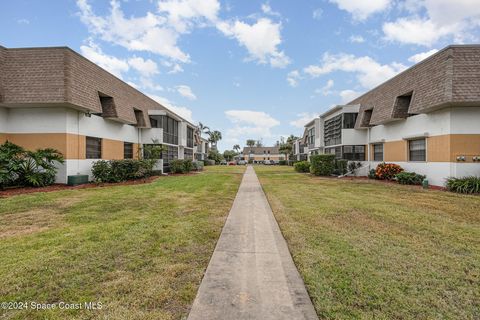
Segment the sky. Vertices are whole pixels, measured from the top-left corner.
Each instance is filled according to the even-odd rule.
[[[450,44],[478,43],[480,34],[480,0],[368,0],[264,0],[142,0],[51,0],[47,1],[5,0],[0,5],[0,45],[7,47],[68,46],[190,121],[199,122],[222,132],[223,138],[218,145],[221,150],[231,149],[235,143],[244,146],[246,139],[262,140],[264,145],[271,145],[283,136],[302,135],[304,124],[333,106],[347,102]]]

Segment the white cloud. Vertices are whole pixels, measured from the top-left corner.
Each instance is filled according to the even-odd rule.
[[[82,55],[96,64],[118,77],[122,79],[122,73],[126,72],[130,69],[127,61],[120,59],[110,55],[104,53],[99,46],[92,41],[91,41],[86,45],[82,45],[80,48]]]
[[[261,5],[261,9],[264,14],[274,16],[281,16],[280,13],[273,11],[269,3],[265,3]]]
[[[288,82],[290,86],[294,87],[298,86],[298,83],[301,78],[300,73],[298,70],[294,70],[294,71],[289,72],[287,76],[287,82]]]
[[[23,24],[27,25],[31,23],[30,22],[28,19],[22,18],[23,19],[18,19],[17,22],[19,24]]]
[[[227,130],[226,138],[230,141],[237,140],[241,137],[246,138],[269,138],[273,136],[271,129],[281,124],[280,122],[265,112],[246,110],[227,110],[225,113],[226,117],[233,123],[234,127]]]
[[[171,101],[166,98],[156,95],[152,94],[148,94],[148,96],[162,105],[176,114],[180,116],[190,122],[194,123],[193,115],[192,110],[186,107],[177,106],[172,103]]]
[[[387,40],[403,43],[431,46],[444,38],[452,38],[455,42],[474,41],[478,41],[478,28],[480,25],[480,6],[478,0],[423,0],[414,5],[410,3],[404,5],[410,15],[398,18],[396,21],[388,22],[383,25],[383,31]]]
[[[300,128],[303,128],[305,125],[306,124],[320,115],[313,113],[302,112],[302,113],[297,114],[297,119],[290,122],[290,125]]]
[[[177,42],[179,35],[176,31],[168,26],[166,18],[149,12],[144,17],[137,17],[125,18],[118,1],[112,0],[110,14],[104,17],[95,15],[91,7],[86,0],[77,0],[77,5],[80,10],[80,16],[81,20],[89,29],[92,34],[99,36],[102,40],[123,46],[129,50],[152,52],[180,62],[189,62],[190,57],[177,46]]]
[[[367,0],[369,1],[361,0],[330,0],[330,2],[335,4],[340,8],[338,9],[344,10],[352,14],[353,18],[357,20],[365,20],[371,15],[375,13],[383,11],[388,8],[392,0]]]
[[[128,60],[129,65],[140,73],[145,77],[149,77],[159,73],[158,69],[158,65],[153,61],[149,59],[145,60],[143,58],[134,56]]]
[[[340,91],[339,95],[340,95],[342,103],[347,103],[353,100],[361,95],[361,92],[353,91],[355,90],[351,90],[347,89],[349,90],[344,90]]]
[[[350,72],[355,73],[361,85],[366,88],[371,88],[392,77],[402,71],[406,69],[406,66],[398,63],[384,64],[380,64],[369,56],[357,57],[353,55],[341,53],[341,54],[334,55],[327,53],[323,56],[321,65],[311,65],[305,68],[304,67],[304,72],[312,77],[317,77],[337,71]]]
[[[185,70],[178,64],[174,64],[171,70],[167,72],[170,74],[174,74],[183,72]]]
[[[408,61],[415,63],[417,63],[425,59],[439,51],[437,49],[433,49],[428,51],[419,53],[412,56],[408,58]]]
[[[186,98],[190,100],[196,100],[197,98],[189,86],[185,85],[178,85],[180,86],[176,86],[176,89],[179,94]]]
[[[238,42],[238,43],[246,48],[250,55],[249,60],[253,60],[263,64],[269,63],[272,67],[282,68],[287,66],[290,62],[290,60],[283,51],[279,51],[278,47],[282,42],[280,31],[281,27],[281,23],[275,23],[271,20],[267,18],[259,18],[257,22],[251,25],[242,21],[237,20],[233,22],[221,22],[217,24],[218,29],[225,35],[231,38],[235,38]]]
[[[158,7],[159,11],[167,14],[169,24],[179,33],[187,33],[196,23],[201,25],[206,22],[214,22],[217,20],[217,16],[220,9],[220,4],[218,0],[169,0],[165,1],[158,1]]]
[[[140,80],[140,87],[144,88],[145,89],[157,91],[164,91],[164,88],[160,85],[156,83],[155,82],[153,79],[144,77],[141,77]]]
[[[355,43],[361,43],[365,42],[365,39],[360,35],[352,35],[349,40],[350,42]]]
[[[325,86],[320,89],[316,89],[315,92],[315,93],[324,95],[325,96],[332,94],[334,92],[330,89],[332,89],[334,85],[334,80],[330,79],[329,79],[325,85]]]
[[[318,8],[314,10],[312,14],[313,18],[313,19],[318,20],[320,20],[323,15],[323,10],[320,8]]]

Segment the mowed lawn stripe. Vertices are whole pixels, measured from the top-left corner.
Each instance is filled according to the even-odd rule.
[[[207,167],[204,173],[182,176],[162,177],[151,184],[109,187],[17,196],[0,200],[0,275],[0,301],[32,301],[43,303],[98,301],[104,305],[100,311],[72,310],[35,311],[31,310],[16,311],[0,310],[3,319],[104,319],[178,319],[187,315],[227,215],[237,192],[244,168],[236,167]]]
[[[325,319],[377,318],[382,319],[474,319],[480,317],[480,197],[462,195],[374,181],[349,181],[330,178],[321,178],[295,173],[291,167],[269,167],[257,166],[256,170],[299,270],[303,277],[320,318]]]

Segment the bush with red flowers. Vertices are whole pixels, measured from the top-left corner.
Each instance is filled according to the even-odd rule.
[[[375,177],[376,179],[385,180],[392,180],[394,179],[396,174],[403,172],[403,168],[396,164],[390,163],[384,163],[385,162],[378,164],[378,165],[375,171]]]

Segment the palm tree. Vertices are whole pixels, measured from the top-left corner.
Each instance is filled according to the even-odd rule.
[[[241,148],[238,144],[236,144],[233,146],[233,150],[234,150],[238,153]]]
[[[255,146],[256,142],[256,141],[252,139],[249,139],[246,141],[246,145],[251,148],[251,147]]]
[[[210,137],[209,138],[209,142],[213,143],[212,144],[212,148],[213,148],[217,149],[217,145],[218,141],[222,139],[222,135],[220,131],[215,130],[213,131],[208,133]]]
[[[210,134],[210,128],[207,126],[206,126],[200,122],[199,122],[197,127],[199,132],[200,137],[202,133],[204,133],[208,135]]]

